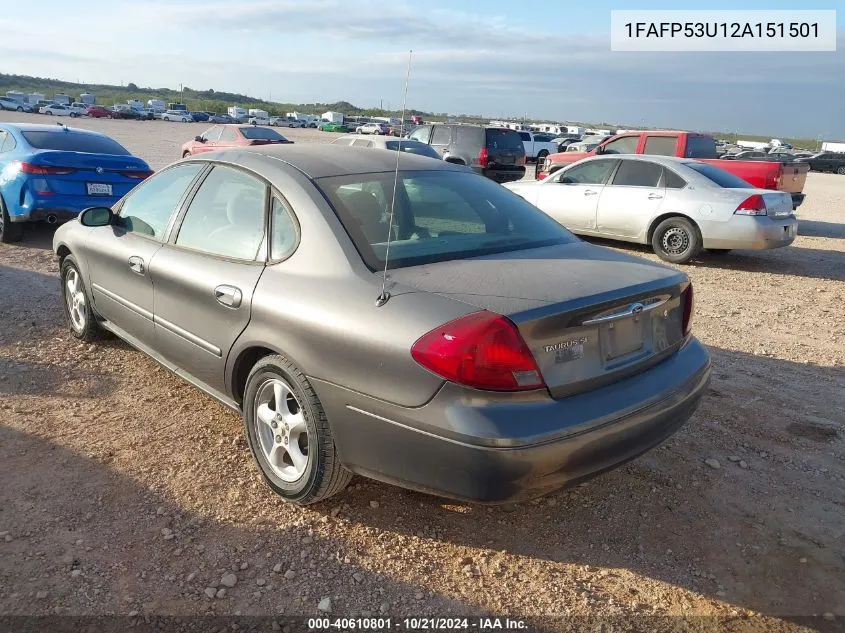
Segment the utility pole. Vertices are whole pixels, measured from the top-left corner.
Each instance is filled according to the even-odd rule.
[[[184,84],[180,83],[180,103],[184,103],[183,96],[183,85]]]

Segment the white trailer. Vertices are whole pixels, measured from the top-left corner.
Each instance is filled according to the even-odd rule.
[[[344,113],[329,111],[322,114],[321,119],[324,121],[335,123],[343,123],[344,119]]]
[[[735,144],[739,147],[746,149],[767,150],[771,148],[771,143],[769,142],[754,141],[742,140],[737,140]]]
[[[261,109],[255,109],[253,108],[248,110],[248,115],[250,118],[263,119],[269,119],[269,113]]]
[[[87,93],[82,93],[79,97],[79,101],[89,106],[96,104],[96,98],[94,94],[85,92]]]
[[[22,92],[16,91],[8,91],[5,95],[6,99],[22,104],[27,103],[27,99],[26,95]]]
[[[845,153],[845,142],[830,141],[826,142],[823,142],[821,147],[822,151],[829,152],[840,153]]]
[[[166,109],[166,105],[163,100],[155,99],[149,99],[147,102],[147,107],[151,110],[155,112],[164,112]]]
[[[248,111],[244,108],[237,106],[232,106],[227,108],[227,114],[234,119],[238,121],[244,121],[248,116]]]
[[[133,110],[139,111],[144,110],[144,105],[142,101],[138,100],[131,99],[126,102]]]
[[[26,102],[30,105],[36,105],[40,102],[46,99],[45,95],[42,93],[31,93],[26,96]]]
[[[71,102],[71,96],[61,93],[56,93],[53,99],[53,102],[58,104],[69,105]]]

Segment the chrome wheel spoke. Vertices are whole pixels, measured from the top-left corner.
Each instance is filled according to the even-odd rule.
[[[292,462],[293,466],[299,475],[303,473],[307,464],[308,458],[301,450],[297,442],[291,442],[287,447],[287,452]]]
[[[300,411],[295,414],[283,414],[283,420],[288,426],[291,437],[293,439],[297,437],[301,434],[307,432],[307,428],[305,422],[304,417]]]
[[[256,415],[260,421],[269,426],[275,419],[276,413],[270,408],[269,403],[265,403],[258,406],[256,411]]]
[[[253,406],[254,415],[253,428],[262,452],[267,464],[274,474],[284,481],[292,482],[302,477],[306,471],[309,463],[309,440],[307,428],[301,409],[300,404],[290,386],[282,379],[273,378],[264,382],[257,391]]]

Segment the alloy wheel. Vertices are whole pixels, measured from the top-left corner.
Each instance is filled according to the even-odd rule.
[[[65,281],[66,288],[65,295],[69,315],[73,326],[76,331],[80,332],[85,329],[86,321],[86,298],[79,277],[79,273],[72,267],[66,276]]]
[[[259,441],[261,450],[269,466],[280,479],[287,482],[295,482],[304,475],[308,467],[310,443],[306,424],[301,405],[289,384],[280,378],[267,379],[259,388],[254,401],[254,414],[255,434]]]

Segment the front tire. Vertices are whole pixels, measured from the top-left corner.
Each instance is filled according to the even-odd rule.
[[[16,111],[19,112],[23,112],[23,108],[19,106],[19,107],[16,108]]]
[[[690,221],[684,217],[676,216],[662,221],[656,228],[652,236],[651,244],[654,251],[659,257],[665,261],[678,264],[687,263],[699,254],[701,247],[701,238],[698,228]]]
[[[836,173],[840,175],[845,175],[845,166],[841,166],[837,168]]]
[[[73,336],[81,340],[90,342],[101,338],[103,333],[91,308],[90,298],[86,291],[77,263],[72,255],[67,255],[62,262],[60,272],[62,294],[64,310]]]
[[[12,223],[3,199],[0,196],[0,243],[13,243],[21,240],[23,233],[23,227],[21,223]]]
[[[302,506],[319,502],[342,491],[352,478],[352,474],[341,465],[327,417],[317,396],[305,375],[288,359],[280,355],[271,355],[261,359],[252,369],[247,380],[243,404],[243,415],[249,446],[264,479],[272,489],[286,500]]]

